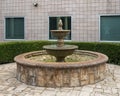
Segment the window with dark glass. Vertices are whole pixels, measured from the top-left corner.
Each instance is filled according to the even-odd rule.
[[[58,28],[58,22],[61,18],[62,19],[63,25],[64,26],[62,26],[64,30],[71,30],[71,17],[70,16],[66,16],[62,17],[63,16],[59,17],[49,17],[49,39],[55,39],[57,38],[53,37],[52,32],[51,34],[50,30],[57,30]],[[69,33],[65,38],[65,40],[71,40],[71,31]]]
[[[120,41],[120,16],[115,16],[117,15],[113,16],[101,16],[100,19],[100,40],[103,41]]]
[[[24,18],[5,18],[5,39],[24,39]]]

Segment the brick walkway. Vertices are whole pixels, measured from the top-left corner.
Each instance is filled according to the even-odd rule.
[[[114,65],[112,65],[108,64],[107,67],[106,79],[100,82],[93,85],[88,85],[83,87],[65,88],[50,88],[40,87],[30,86],[22,83],[16,80],[16,67],[15,63],[12,63],[8,64],[0,65],[0,96],[120,96],[120,66]]]

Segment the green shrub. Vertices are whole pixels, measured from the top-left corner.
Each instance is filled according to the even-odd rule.
[[[0,64],[11,62],[13,62],[13,58],[17,55],[21,54],[22,53],[33,51],[42,50],[43,45],[50,45],[55,43],[56,42],[44,41],[21,41],[19,42],[4,42],[0,43]],[[93,51],[100,52],[107,55],[109,57],[109,61],[107,62],[116,64],[120,65],[120,43],[108,43],[92,42],[65,42],[66,44],[77,45],[79,50],[88,50]]]
[[[87,50],[99,52],[104,54],[108,56],[109,58],[108,62],[111,63],[112,63],[120,65],[120,43],[107,43],[93,42],[67,42],[67,44],[74,44],[78,46],[79,48],[79,50]]]
[[[0,64],[3,63],[13,62],[13,58],[17,55],[21,54],[22,53],[33,51],[41,50],[43,45],[50,44],[52,44],[50,42],[46,41],[21,41],[19,42],[10,42],[0,43]]]

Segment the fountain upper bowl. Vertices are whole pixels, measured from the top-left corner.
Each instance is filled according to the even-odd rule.
[[[54,36],[58,38],[63,38],[71,31],[69,30],[51,30],[51,31],[53,35]]]

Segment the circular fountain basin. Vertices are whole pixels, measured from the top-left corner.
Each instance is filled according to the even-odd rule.
[[[85,61],[77,62],[40,62],[33,60],[28,59],[31,57],[42,55],[47,55],[47,52],[43,50],[40,51],[37,51],[25,53],[17,56],[14,59],[17,65],[17,79],[22,82],[30,85],[48,87],[70,87],[81,86],[89,84],[93,84],[98,82],[104,79],[105,77],[106,67],[106,63],[108,59],[109,58],[105,55],[101,53],[95,52],[90,51],[76,50],[73,54],[81,55],[82,54],[95,57],[93,59]]]

